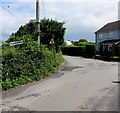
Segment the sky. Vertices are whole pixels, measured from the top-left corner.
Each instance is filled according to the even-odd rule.
[[[61,22],[65,20],[66,22],[67,23],[63,26],[66,27],[65,40],[68,40],[77,41],[80,39],[86,39],[89,41],[94,42],[95,40],[95,32],[106,24],[110,22],[117,21],[119,16],[118,15],[118,4],[119,0],[40,0],[40,19],[47,18],[59,21]],[[30,21],[28,20],[35,19],[36,15],[35,14],[35,1],[37,0],[5,0],[0,2],[0,35],[2,38],[2,40],[7,40],[11,34],[16,32],[22,24],[23,25],[24,25]]]

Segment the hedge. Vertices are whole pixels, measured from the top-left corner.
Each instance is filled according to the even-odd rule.
[[[61,49],[62,53],[66,55],[74,56],[78,56],[89,57],[93,57],[94,56],[96,51],[95,46],[96,45],[90,44],[89,44],[85,46],[62,46]]]
[[[26,41],[25,41],[23,45],[15,47],[5,47],[3,48],[2,61],[2,88],[3,90],[7,90],[7,89],[16,87],[16,86],[25,84],[29,82],[31,82],[35,80],[40,80],[40,79],[45,77],[52,73],[62,64],[64,60],[60,51],[57,54],[55,50],[49,51],[44,45],[40,45],[38,46],[36,42],[28,40]]]
[[[85,52],[85,47],[79,46],[64,46],[60,48],[62,49],[61,50],[63,54],[73,56],[82,56]]]
[[[89,44],[85,46],[85,54],[88,56],[86,57],[91,57],[95,56],[96,50],[95,45],[91,44]]]

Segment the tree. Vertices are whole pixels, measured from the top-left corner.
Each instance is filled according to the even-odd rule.
[[[64,22],[58,22],[54,20],[50,19],[52,20],[47,19],[43,19],[40,24],[40,30],[41,28],[40,33],[41,42],[44,44],[49,44],[50,40],[53,38],[55,42],[55,45],[62,45],[64,43],[64,39],[65,29],[67,29],[62,26],[66,23]]]
[[[79,42],[89,42],[85,39],[80,39]]]
[[[85,46],[89,44],[88,42],[79,42],[78,45],[81,46]]]
[[[89,42],[85,39],[80,39],[78,45],[81,46],[85,46],[89,44]]]
[[[55,45],[57,49],[58,47],[58,46],[63,44],[64,42],[64,36],[66,28],[65,28],[62,26],[66,23],[64,22],[59,22],[55,20],[49,19],[42,19],[40,23],[40,31],[39,33],[35,31],[36,25],[36,24],[32,22],[28,23],[23,26],[22,25],[16,33],[12,33],[12,34],[8,40],[6,41],[8,42],[12,41],[16,41],[24,39],[24,35],[31,35],[34,40],[37,41],[37,36],[40,35],[40,39],[41,43],[46,44],[44,45],[49,45],[51,39],[54,39]]]

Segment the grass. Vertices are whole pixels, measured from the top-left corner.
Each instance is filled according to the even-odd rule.
[[[101,56],[98,54],[94,55],[97,56]]]
[[[95,59],[98,59],[108,61],[114,61],[112,62],[116,61],[114,62],[120,62],[120,57],[118,56],[102,56],[98,54],[96,54],[95,57]]]
[[[119,56],[113,56],[113,58],[120,58]]]

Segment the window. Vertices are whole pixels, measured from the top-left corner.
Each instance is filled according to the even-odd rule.
[[[108,31],[110,32],[106,32],[108,33],[108,37],[106,38],[111,39],[112,38],[113,32],[112,31]]]
[[[98,40],[102,39],[103,34],[102,36],[102,34],[98,34]]]
[[[110,45],[112,44],[108,45],[108,51],[112,51],[112,45]]]
[[[99,34],[100,40],[102,38],[102,34]]]

